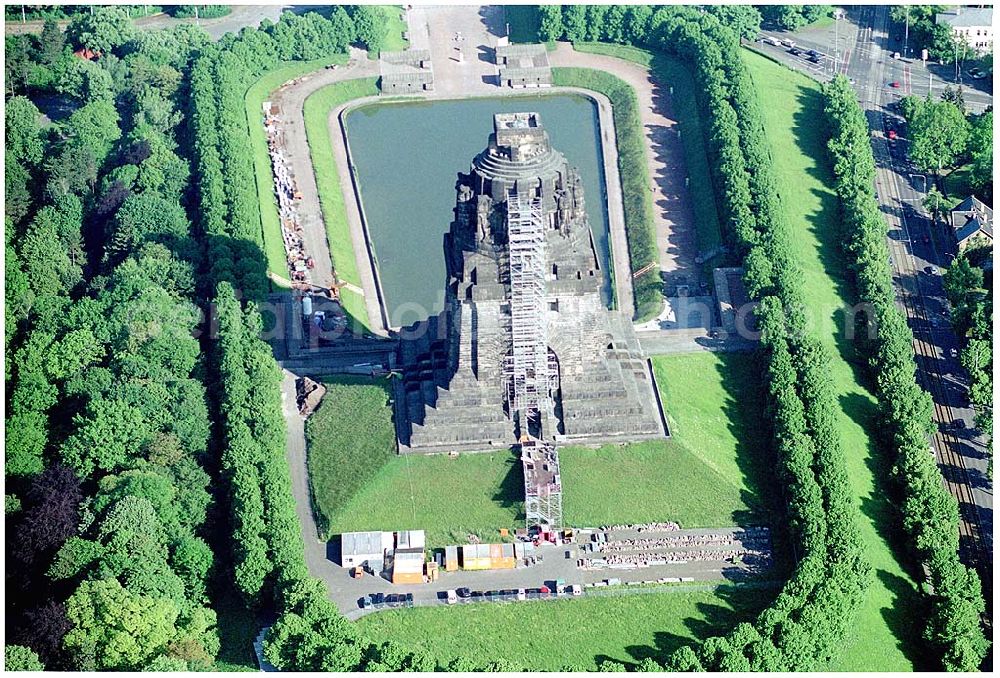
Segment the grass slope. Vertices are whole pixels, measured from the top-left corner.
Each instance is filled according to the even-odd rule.
[[[377,474],[381,467],[396,455],[395,432],[388,406],[389,391],[384,380],[374,382],[370,379],[359,377],[340,377],[322,380],[328,389],[320,406],[306,422],[307,456],[311,493],[321,532],[326,532],[332,517],[342,510],[354,494]]]
[[[362,631],[375,638],[390,638],[410,647],[425,648],[440,657],[471,656],[481,660],[504,658],[534,670],[557,671],[568,665],[577,670],[594,670],[599,662],[608,659],[632,664],[650,656],[661,660],[673,650],[696,639],[726,632],[739,622],[752,618],[774,597],[774,589],[726,585],[706,590],[679,587],[660,593],[620,596],[593,596],[570,600],[466,605],[452,608],[426,607],[368,615],[357,622]]]
[[[328,118],[332,109],[348,101],[378,94],[375,78],[361,78],[341,82],[319,89],[307,98],[304,105],[304,121],[332,259],[338,276],[344,280],[360,286],[360,278],[357,267],[339,179],[333,153],[328,123]],[[350,290],[345,289],[340,293],[344,308],[353,321],[367,329],[370,325],[364,299]]]
[[[633,274],[633,292],[635,300],[635,318],[639,322],[655,317],[663,307],[662,286],[658,270],[648,266],[658,262],[653,221],[652,194],[637,96],[630,84],[609,73],[595,69],[583,68],[555,67],[552,71],[555,86],[583,88],[601,93],[610,100],[613,112],[626,234],[630,267],[633,273],[646,269],[645,273],[637,278]]]
[[[532,5],[504,5],[505,21],[509,28],[511,43],[532,43],[538,40],[539,19],[537,7]]]
[[[814,324],[832,356],[829,372],[840,402],[840,434],[850,477],[862,511],[861,528],[868,558],[877,575],[838,658],[827,669],[833,671],[911,671],[919,636],[919,602],[915,586],[893,547],[899,517],[889,502],[886,485],[889,469],[885,456],[877,447],[873,438],[877,425],[875,399],[859,379],[863,359],[841,332],[843,308],[853,300],[839,246],[837,199],[831,188],[832,176],[825,160],[826,155],[821,94],[817,83],[755,54],[743,51],[760,95],[783,208],[795,235],[792,241],[799,264]]]
[[[395,5],[379,7],[384,14],[387,33],[381,49],[381,51],[400,51],[409,48],[409,41],[404,38],[404,34],[408,29],[404,16],[403,7]]]
[[[566,524],[592,527],[610,523],[673,520],[690,527],[724,526],[748,522],[770,522],[771,506],[761,488],[772,482],[765,448],[755,441],[761,415],[754,366],[745,355],[723,355],[707,353],[654,358],[654,365],[673,433],[673,439],[589,448],[567,447],[560,450]],[[418,528],[428,530],[428,540],[440,544],[463,541],[469,532],[493,539],[499,527],[517,527],[523,519],[522,475],[514,454],[504,451],[448,457],[441,455],[392,456],[391,414],[380,386],[332,386],[323,405],[308,422],[310,468],[316,505],[331,534],[354,530]]]
[[[443,455],[411,455],[395,457],[379,469],[374,478],[350,499],[331,523],[331,533],[365,530],[425,529],[429,546],[467,542],[469,532],[491,541],[497,540],[499,528],[523,527],[523,478],[520,465],[513,452],[501,451],[493,453],[466,454],[453,458]]]
[[[262,103],[270,99],[272,93],[285,82],[301,75],[321,69],[330,64],[342,64],[347,62],[347,55],[338,56],[305,62],[285,62],[263,75],[247,89],[245,103],[249,134],[253,151],[253,159],[261,217],[264,245],[269,271],[288,280],[289,274],[281,233],[277,202],[274,193],[273,176],[266,135],[263,125]]]
[[[762,521],[769,523],[767,506],[760,488],[771,482],[765,448],[755,438],[761,428],[759,391],[754,382],[756,370],[746,355],[723,355],[707,353],[654,357],[654,368],[672,433],[672,439],[606,446],[596,449],[567,447],[559,451],[563,477],[565,521],[576,526],[596,526],[610,523],[674,520],[686,527],[710,527]],[[609,472],[615,480],[609,484]]]

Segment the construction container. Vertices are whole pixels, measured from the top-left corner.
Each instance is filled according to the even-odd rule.
[[[514,569],[516,565],[515,549],[513,544],[502,544],[500,550],[500,556],[491,558],[492,564],[494,569]]]
[[[461,549],[462,557],[462,568],[468,570],[484,570],[491,569],[491,562],[489,550],[489,545],[484,544],[470,545],[463,545]]]
[[[459,568],[458,547],[454,545],[445,547],[445,571],[449,572],[458,570]]]
[[[424,583],[424,553],[422,549],[395,549],[393,560],[392,584],[405,584]]]
[[[424,549],[425,545],[425,534],[423,530],[409,530],[407,531],[400,531],[396,533],[396,549]]]
[[[500,560],[502,557],[502,544],[489,544],[489,557],[493,560]]]

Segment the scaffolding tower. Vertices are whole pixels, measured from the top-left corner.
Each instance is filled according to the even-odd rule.
[[[558,454],[555,446],[529,436],[523,436],[521,440],[521,459],[524,472],[526,525],[529,530],[536,526],[544,530],[554,530],[562,527],[561,480],[559,466]]]
[[[556,529],[562,526],[561,483],[558,456],[555,446],[528,434],[528,423],[535,423],[540,432],[543,415],[553,407],[550,392],[555,372],[548,349],[546,313],[546,287],[545,228],[539,199],[519,194],[515,188],[507,192],[507,212],[512,350],[505,365],[511,414],[520,413],[522,417],[521,459],[524,472],[526,524],[528,528]]]
[[[504,364],[511,413],[520,412],[525,426],[530,422],[540,423],[543,413],[551,409],[550,387],[551,381],[545,313],[545,234],[540,199],[521,196],[514,187],[508,191],[507,210],[512,352]]]

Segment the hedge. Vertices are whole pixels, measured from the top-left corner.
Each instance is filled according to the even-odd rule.
[[[903,500],[903,523],[912,547],[928,574],[933,591],[928,593],[930,614],[924,634],[941,659],[943,668],[950,671],[976,671],[990,648],[979,621],[986,608],[978,576],[958,560],[959,511],[957,501],[946,489],[933,455],[928,453],[928,436],[934,429],[931,398],[917,383],[913,346],[914,337],[902,312],[896,307],[887,244],[887,225],[881,215],[874,187],[876,171],[865,116],[847,79],[840,75],[824,88],[826,116],[832,132],[828,145],[834,166],[836,192],[840,198],[845,252],[850,259],[860,300],[873,310],[862,319],[861,336],[872,338],[865,344],[880,397],[880,410],[895,452],[894,476]]]

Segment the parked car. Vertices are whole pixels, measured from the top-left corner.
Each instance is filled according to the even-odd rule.
[[[896,81],[892,81],[888,83],[888,86],[892,88],[900,88],[901,86],[900,82]]]
[[[455,590],[448,590],[446,593],[446,604],[451,605],[458,603],[458,596]]]
[[[382,593],[377,593],[372,595],[372,604],[375,609],[383,609],[385,602],[385,595]]]
[[[574,584],[571,588],[571,592],[573,596],[578,596],[582,595],[583,591],[582,586],[578,584]]]
[[[936,275],[937,273],[937,269],[933,266],[928,266],[925,268],[925,272],[930,275]]]
[[[463,587],[456,589],[456,593],[459,598],[468,598],[472,596],[472,592],[469,588]]]
[[[389,594],[385,596],[385,603],[387,607],[393,608],[401,606],[403,602],[404,598],[401,594]]]
[[[404,607],[414,607],[414,597],[412,593],[405,594]]]
[[[370,609],[372,606],[371,596],[364,596],[359,599],[359,607],[362,609]]]
[[[517,600],[522,601],[527,599],[527,597],[526,590],[522,588],[517,590]]]
[[[986,77],[986,73],[977,67],[973,67],[968,70],[967,74],[970,78],[975,80],[982,79]]]

